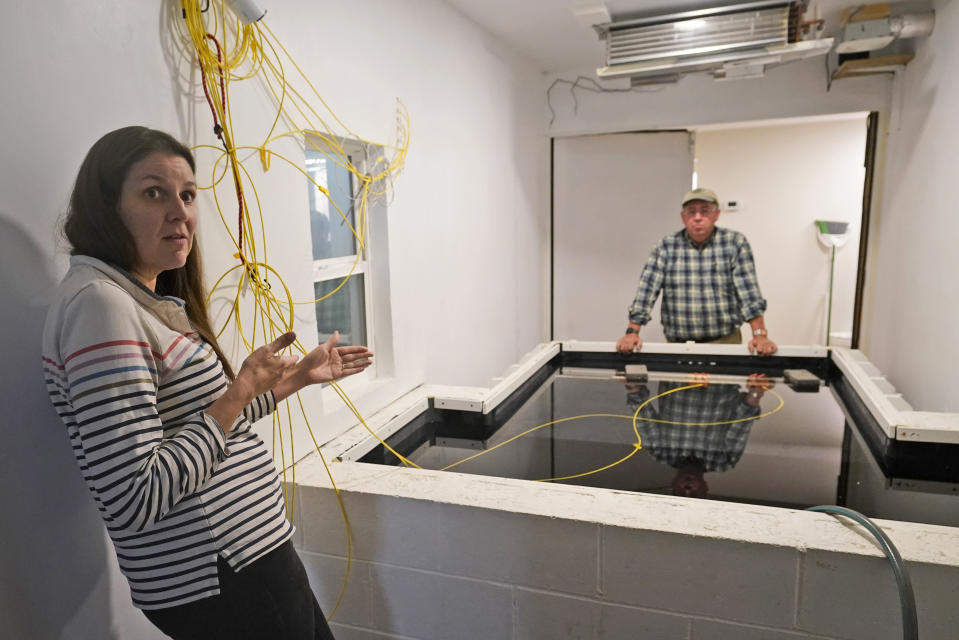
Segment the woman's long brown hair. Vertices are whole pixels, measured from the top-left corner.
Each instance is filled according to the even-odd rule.
[[[90,149],[80,167],[63,227],[63,232],[71,247],[71,254],[90,256],[130,271],[134,269],[138,259],[132,237],[120,218],[118,207],[122,185],[132,165],[153,153],[161,153],[184,158],[195,174],[195,161],[190,149],[167,133],[139,126],[132,126],[115,130],[101,137]],[[155,293],[162,296],[172,295],[184,300],[186,312],[195,330],[213,348],[230,380],[235,378],[234,372],[219,346],[208,316],[198,240],[194,235],[192,248],[183,267],[163,272],[157,277]]]

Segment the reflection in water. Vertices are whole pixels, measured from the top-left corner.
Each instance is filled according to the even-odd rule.
[[[760,414],[760,401],[765,390],[771,386],[771,382],[751,379],[745,390],[735,384],[714,384],[673,392],[688,384],[683,382],[662,381],[658,383],[657,395],[661,396],[653,403],[643,405],[650,397],[650,390],[646,384],[626,382],[627,403],[634,411],[640,407],[637,426],[644,450],[660,462],[677,470],[671,484],[674,495],[702,498],[706,496],[709,487],[703,473],[728,471],[738,463],[746,446],[752,424]]]
[[[716,384],[674,391],[690,383],[676,381],[677,375],[651,372],[648,385],[628,382],[612,373],[568,374],[547,371],[504,415],[432,410],[425,412],[387,440],[392,447],[426,469],[440,469],[454,465],[456,472],[522,479],[568,478],[567,483],[625,491],[664,493],[802,509],[819,504],[841,504],[872,517],[959,526],[959,483],[914,481],[884,475],[854,425],[846,426],[843,412],[831,393],[798,393],[784,384],[773,388],[770,379],[727,377],[741,384]],[[365,463],[398,464],[397,458],[379,446],[362,458]],[[639,434],[643,449],[629,457]],[[633,416],[639,408],[641,417],[633,431]],[[570,418],[592,413],[590,418]]]
[[[472,420],[469,414],[436,413],[395,435],[391,443],[416,464],[429,469],[536,480],[543,480],[623,490],[705,497],[710,490],[705,474],[710,473],[721,499],[796,506],[834,499],[843,423],[837,409],[835,421],[817,429],[806,423],[792,423],[781,410],[785,402],[767,377],[740,377],[740,384],[718,384],[654,374],[649,385],[630,382],[609,373],[602,377],[553,374],[504,421]],[[817,420],[813,406],[833,403],[829,397],[804,393],[802,399],[785,388],[790,403],[803,404],[806,419]],[[784,466],[802,467],[792,473],[803,487],[800,491],[763,480],[782,471]],[[396,464],[395,456],[379,449],[363,460]],[[747,441],[756,442],[755,425],[760,419],[765,426],[750,456],[746,451]],[[780,402],[760,406],[765,393]],[[745,471],[733,470],[745,458],[750,460]],[[821,443],[823,430],[830,434]]]

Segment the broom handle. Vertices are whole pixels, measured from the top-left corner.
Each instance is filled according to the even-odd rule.
[[[825,343],[828,347],[830,343],[831,321],[832,300],[833,294],[833,287],[834,267],[835,251],[836,247],[833,245],[830,252],[830,268],[829,275],[828,300],[826,326],[826,338]]]

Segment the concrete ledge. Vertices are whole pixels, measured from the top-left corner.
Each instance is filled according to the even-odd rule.
[[[431,638],[545,637],[545,629],[605,629],[605,636],[589,632],[561,637],[632,637],[636,625],[680,638],[707,637],[711,629],[729,638],[840,638],[898,640],[899,603],[891,568],[873,538],[855,524],[826,514],[462,474],[344,462],[330,465],[353,528],[353,574],[339,620],[360,638],[365,633]],[[910,568],[919,607],[923,640],[952,638],[959,616],[953,605],[959,589],[959,528],[877,520],[895,543]],[[336,496],[318,456],[312,454],[297,466],[296,542],[328,610],[343,578],[347,545]],[[453,611],[475,612],[459,620]]]
[[[802,551],[812,549],[885,558],[871,536],[855,526],[842,524],[837,518],[826,514],[754,505],[694,499],[446,472],[346,462],[330,464],[339,489],[351,493],[402,498],[583,522],[792,548]],[[959,528],[895,521],[875,520],[889,535],[906,561],[948,565],[959,570]],[[331,488],[330,482],[315,452],[297,464],[297,482],[300,487]]]

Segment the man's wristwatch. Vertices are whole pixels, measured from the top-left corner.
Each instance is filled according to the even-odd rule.
[[[760,336],[767,337],[768,333],[766,329],[753,329],[753,336]]]
[[[637,334],[638,336],[639,330],[632,327],[627,327],[625,331],[626,334]]]

